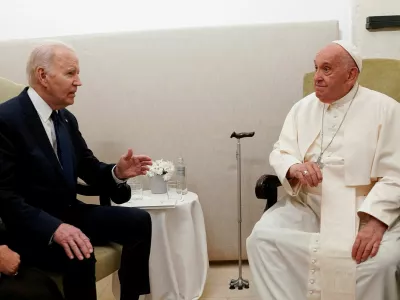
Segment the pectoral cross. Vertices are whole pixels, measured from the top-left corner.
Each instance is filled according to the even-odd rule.
[[[322,155],[320,155],[317,160],[316,163],[321,170],[323,169],[324,165],[322,161]]]

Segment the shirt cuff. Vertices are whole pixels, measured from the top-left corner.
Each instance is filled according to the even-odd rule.
[[[126,180],[122,180],[116,177],[114,170],[116,166],[114,166],[111,171],[112,175],[112,176],[117,184],[121,184],[126,182]]]
[[[52,245],[53,243],[54,233],[51,237],[48,245]]]

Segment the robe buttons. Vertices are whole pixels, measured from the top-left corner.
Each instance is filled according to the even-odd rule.
[[[315,258],[314,260],[313,258],[312,263],[315,264],[316,262]]]
[[[310,280],[310,283],[313,284],[314,284],[315,281],[314,280]]]
[[[313,269],[311,271],[313,275],[315,273],[315,269]]]
[[[313,252],[317,252],[317,249],[315,248],[314,247]]]
[[[310,289],[309,294],[313,294],[313,291],[311,290]]]

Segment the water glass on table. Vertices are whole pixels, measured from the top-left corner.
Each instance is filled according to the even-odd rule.
[[[131,200],[142,200],[143,198],[143,185],[140,179],[135,177],[130,179],[127,182],[131,189]]]
[[[172,180],[171,180],[167,182],[167,189],[168,199],[177,201],[182,200],[182,189],[181,185],[178,181]]]

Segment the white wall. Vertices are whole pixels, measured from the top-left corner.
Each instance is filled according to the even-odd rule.
[[[400,15],[400,0],[353,0],[352,18],[353,20],[352,34],[354,43],[359,47],[364,58],[391,58],[400,59],[400,31],[384,31],[370,32],[365,29],[366,17],[370,16],[391,15]]]
[[[327,0],[274,0],[146,0],[115,0],[111,1],[97,0],[71,0],[65,1],[43,0],[1,0],[0,7],[0,40],[56,36],[76,34],[136,30],[224,25],[259,23],[332,20],[339,20],[342,33],[345,38],[350,37],[351,29],[349,0],[339,0],[335,1]]]

